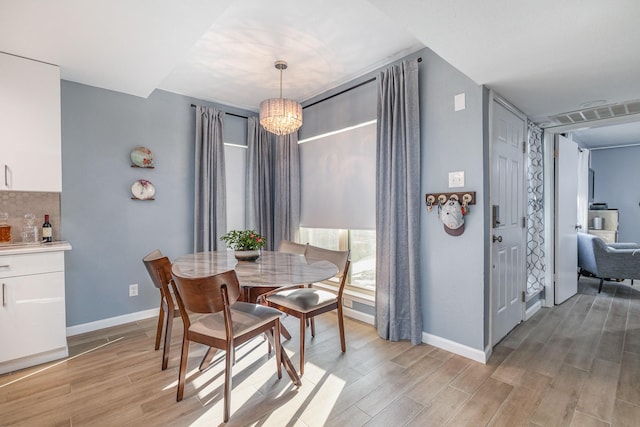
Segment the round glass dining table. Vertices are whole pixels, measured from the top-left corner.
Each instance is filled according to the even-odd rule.
[[[333,277],[338,271],[337,266],[325,260],[318,260],[308,259],[301,255],[272,251],[261,251],[260,257],[254,261],[238,261],[234,256],[233,251],[213,251],[211,252],[201,252],[182,256],[174,260],[172,264],[172,272],[181,277],[195,278],[206,277],[234,269],[245,292],[246,301],[255,302],[256,298],[250,298],[261,293],[261,289],[252,288],[266,288],[270,289],[286,285],[315,283]]]

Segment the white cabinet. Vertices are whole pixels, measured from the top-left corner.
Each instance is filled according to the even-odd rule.
[[[61,192],[61,124],[60,79],[59,67],[11,55],[0,53],[0,190]]]
[[[66,339],[64,258],[64,251],[29,253],[0,255],[0,284],[1,288],[0,325],[0,374],[68,356],[68,349]]]
[[[605,241],[605,243],[614,243],[618,241],[618,209],[608,209],[606,210],[589,210],[588,215],[589,228],[588,232],[599,237]]]

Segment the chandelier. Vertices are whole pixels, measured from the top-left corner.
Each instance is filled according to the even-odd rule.
[[[277,135],[288,135],[298,130],[302,124],[302,107],[300,103],[290,99],[284,99],[282,96],[282,73],[287,67],[287,62],[279,60],[275,62],[275,68],[280,70],[280,97],[268,99],[261,102],[259,116],[260,123],[267,131]]]

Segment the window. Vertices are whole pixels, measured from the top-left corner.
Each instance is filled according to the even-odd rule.
[[[350,253],[351,263],[347,279],[347,285],[360,290],[375,291],[376,237],[375,230],[356,230],[313,228],[300,227],[300,242],[308,243],[323,248],[335,250],[344,250],[351,249]]]
[[[301,200],[301,211],[300,224],[303,227],[333,229],[375,229],[376,136],[376,120],[368,122],[300,142]]]
[[[348,290],[366,297],[362,300],[373,301],[375,286],[375,259],[376,249],[375,216],[376,206],[375,202],[377,113],[376,107],[378,94],[375,79],[371,79],[328,98],[305,107],[305,123],[300,132],[300,169],[301,183],[300,242],[308,242],[315,246],[336,250],[351,250],[351,263],[347,280]]]

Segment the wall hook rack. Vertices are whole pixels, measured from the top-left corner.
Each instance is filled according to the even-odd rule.
[[[476,205],[476,191],[467,191],[465,192],[451,192],[431,193],[427,193],[425,198],[427,206],[431,206],[446,203],[448,200],[453,199],[459,201],[462,205],[462,203],[466,202],[466,205]]]

